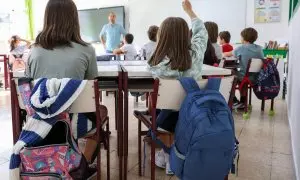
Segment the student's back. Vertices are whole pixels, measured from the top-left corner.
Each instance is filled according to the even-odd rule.
[[[95,50],[87,43],[83,41],[80,35],[80,29],[77,8],[74,2],[69,0],[49,0],[45,13],[43,30],[37,36],[28,59],[28,66],[26,70],[26,75],[34,79],[41,78],[63,78],[86,79],[94,79],[97,75],[97,68]]]
[[[92,46],[82,40],[80,32],[77,8],[73,0],[49,0],[45,12],[44,23],[43,30],[38,35],[30,53],[28,61],[28,66],[26,70],[26,75],[34,79],[41,78],[69,78],[82,80],[87,79],[93,80],[97,75],[97,67],[95,51]],[[87,137],[87,141],[84,153],[83,154],[88,162],[93,162],[97,151],[96,151],[98,143],[94,139],[93,141],[94,134],[88,134],[92,137]],[[85,114],[89,118],[89,122],[94,128],[96,120],[93,113],[89,115]],[[102,104],[99,108],[105,117],[108,111]],[[89,168],[89,174],[93,174],[97,170],[94,168]],[[62,135],[56,132],[57,139]]]
[[[215,49],[211,42],[210,41],[209,39],[207,43],[207,48],[205,52],[204,59],[204,64],[213,66],[214,64],[218,63],[218,59],[215,53]]]
[[[255,29],[251,28],[246,28],[241,32],[242,44],[242,45],[234,50],[233,53],[233,55],[237,57],[241,57],[240,63],[239,68],[240,66],[240,71],[238,75],[240,79],[241,78],[245,75],[245,74],[248,63],[250,59],[255,58],[263,59],[264,57],[263,51],[261,46],[254,44],[258,37],[258,33]],[[255,77],[253,75],[253,81],[255,81]],[[231,55],[230,53],[226,55]]]
[[[250,59],[254,58],[263,59],[264,57],[262,47],[258,45],[254,44],[244,44],[234,50],[234,54],[237,58],[238,57],[240,56],[241,58],[239,67],[241,68],[240,73],[244,75],[246,71],[247,66]]]
[[[140,51],[139,54],[140,57],[146,58],[146,60],[149,60],[153,54],[156,48],[157,36],[157,34],[159,27],[158,27],[154,25],[152,26],[150,26],[147,33],[148,33],[148,37],[150,41],[143,46]]]
[[[190,38],[190,32],[187,24],[185,20],[181,18],[177,17],[169,17],[161,24],[160,28],[160,32],[158,38],[158,42],[155,51],[153,55],[149,61],[149,68],[153,75],[158,77],[165,78],[191,77],[198,79],[202,79],[202,69],[204,54],[206,50],[208,35],[204,25],[203,21],[198,18],[190,8],[189,10],[185,10],[191,19],[192,29],[192,38]]]
[[[214,22],[209,21],[204,23],[206,28],[208,32],[208,36],[210,41],[211,41],[213,48],[214,46],[216,56],[218,59],[218,61],[222,59],[222,50],[221,46],[217,43],[218,35],[218,25]]]
[[[85,46],[72,42],[72,47],[58,47],[51,50],[45,49],[39,46],[33,47],[30,55],[28,61],[28,66],[27,75],[35,79],[40,78],[65,78],[82,79],[93,79],[97,74],[97,70],[95,50],[92,46]]]

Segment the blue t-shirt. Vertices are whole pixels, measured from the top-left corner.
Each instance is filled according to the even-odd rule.
[[[244,44],[234,50],[233,53],[233,55],[237,57],[241,56],[241,58],[239,66],[240,70],[240,74],[243,76],[245,75],[248,63],[249,60],[253,58],[263,59],[264,57],[263,51],[261,46],[254,44]]]
[[[105,36],[106,42],[106,50],[111,51],[112,51],[117,48],[119,48],[120,41],[121,37],[121,33],[124,37],[126,33],[126,32],[124,28],[121,25],[117,24],[108,24],[104,25],[100,33],[100,37]]]

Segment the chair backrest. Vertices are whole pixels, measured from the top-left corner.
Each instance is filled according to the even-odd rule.
[[[85,87],[78,97],[73,103],[70,108],[70,113],[81,113],[92,112],[96,112],[96,107],[95,100],[96,102],[95,93],[94,80],[89,80],[86,85]],[[20,109],[25,109],[25,108],[20,92],[18,88],[18,79],[16,78],[15,77],[16,91],[18,99],[18,102]],[[97,89],[98,91],[98,87],[96,87]]]
[[[223,57],[223,60],[222,58],[219,64],[220,69],[221,68],[224,68],[225,64],[225,60],[226,61]]]
[[[186,94],[183,88],[178,80],[159,79],[159,83],[158,96],[157,100],[157,104],[156,108],[159,109],[166,109],[179,110],[182,103],[186,95]],[[232,88],[234,80],[234,78],[235,77],[232,76],[223,78],[222,79],[220,87],[220,91],[228,103],[229,103]],[[206,86],[208,79],[204,79],[197,82],[200,88],[204,88]]]
[[[263,63],[262,59],[256,59],[254,58],[250,60],[249,63],[249,68],[248,72],[255,73],[260,71],[262,67]]]

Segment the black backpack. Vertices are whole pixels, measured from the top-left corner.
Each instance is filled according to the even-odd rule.
[[[257,81],[253,88],[254,92],[258,99],[263,100],[273,99],[278,96],[280,89],[280,80],[279,73],[273,59],[265,59],[264,61],[263,59],[263,64],[262,68],[259,72]]]

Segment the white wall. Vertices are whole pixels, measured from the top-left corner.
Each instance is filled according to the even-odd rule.
[[[298,78],[300,71],[299,69],[300,65],[300,53],[299,49],[300,45],[300,35],[299,31],[300,27],[300,11],[299,8],[297,12],[293,18],[290,23],[289,30],[289,44],[290,42],[289,58],[288,91],[288,97],[287,101],[288,107],[288,113],[290,125],[293,156],[295,167],[295,171],[298,180],[300,177],[300,120],[299,122],[300,113],[299,109],[300,105],[300,82]]]
[[[289,7],[289,0],[281,0],[281,22],[279,23],[254,23],[254,4],[255,4],[254,0],[247,0],[247,4],[246,23],[247,27],[252,27],[256,29],[259,33],[258,45],[259,44],[264,44],[264,42],[268,42],[270,40],[288,41],[288,27]]]
[[[205,20],[211,20],[216,21],[219,25],[221,30],[231,30],[233,39],[231,43],[236,43],[240,41],[239,32],[246,27],[253,27],[257,29],[259,33],[259,38],[257,43],[262,45],[269,40],[287,40],[289,0],[282,0],[281,21],[280,23],[272,23],[254,24],[254,0],[191,0],[197,13]],[[84,9],[117,6],[125,6],[127,30],[135,35],[135,43],[141,45],[148,41],[146,32],[148,27],[154,24],[159,25],[167,16],[180,16],[188,20],[188,18],[182,10],[180,1],[168,0],[74,0],[79,10],[80,9]],[[35,22],[36,32],[42,28],[42,26],[44,11],[47,0],[34,0]]]
[[[148,41],[147,34],[146,35],[147,30],[150,25],[160,25],[163,20],[169,16],[182,17],[187,20],[190,24],[190,20],[183,10],[180,1],[168,0],[129,0],[129,12],[130,32],[134,34],[138,43],[140,44]],[[239,38],[240,29],[244,29],[246,22],[245,14],[246,8],[246,1],[244,0],[191,0],[194,9],[196,13],[202,20],[207,21],[215,21],[219,25],[219,29],[226,30],[232,32],[232,37],[233,41],[239,41],[240,37]],[[232,13],[224,12],[224,6],[228,6],[230,3],[230,12],[237,12],[244,15],[240,16],[236,16],[236,13]],[[215,12],[211,12],[213,8]]]
[[[129,0],[74,0],[74,1],[76,4],[78,9],[84,9],[99,8],[104,7],[121,6],[125,6],[128,1]],[[34,18],[35,24],[34,22],[35,28],[35,34],[37,35],[40,30],[42,30],[43,24],[44,13],[46,5],[48,1],[49,0],[33,0]]]
[[[11,1],[0,0],[0,15],[6,16],[4,15],[9,14],[10,14],[10,23],[0,23],[0,53],[7,53],[8,51],[8,41],[11,36],[16,34],[22,37],[22,38],[26,38],[28,26],[28,20],[26,15],[25,17],[25,4],[23,0],[22,2],[24,3],[20,3],[20,0],[9,0]]]

